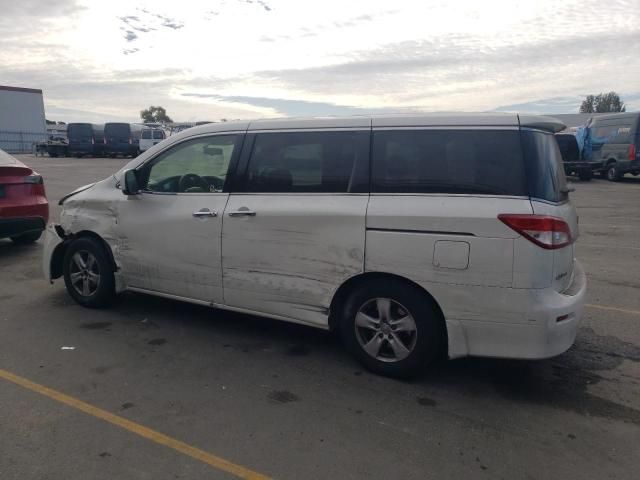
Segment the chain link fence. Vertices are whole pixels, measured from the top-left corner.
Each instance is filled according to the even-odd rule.
[[[35,144],[46,140],[46,134],[42,132],[9,131],[4,130],[0,130],[0,149],[1,149],[8,153],[32,153],[35,149]]]

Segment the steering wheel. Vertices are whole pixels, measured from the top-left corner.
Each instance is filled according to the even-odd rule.
[[[192,188],[201,188],[205,192],[210,192],[210,187],[207,181],[198,175],[192,173],[188,173],[180,177],[178,184],[178,192],[185,192]]]

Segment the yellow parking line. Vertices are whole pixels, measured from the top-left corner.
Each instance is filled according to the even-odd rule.
[[[585,304],[586,307],[597,309],[605,310],[614,311],[631,314],[640,315],[640,311],[636,310],[625,309],[616,307],[597,305],[589,304]]]
[[[96,407],[70,396],[36,383],[7,371],[0,369],[0,378],[4,379],[15,384],[81,411],[94,417],[101,419],[154,442],[172,449],[209,465],[217,469],[228,473],[240,478],[250,480],[269,480],[269,477],[236,464],[158,432],[114,414]]]

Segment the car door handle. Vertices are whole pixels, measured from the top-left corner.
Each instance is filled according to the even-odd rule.
[[[208,209],[205,208],[198,211],[193,212],[193,217],[217,217],[218,213],[216,211],[212,211]]]
[[[256,212],[249,209],[245,207],[241,207],[241,208],[235,211],[232,211],[227,214],[231,217],[250,216],[256,216]]]

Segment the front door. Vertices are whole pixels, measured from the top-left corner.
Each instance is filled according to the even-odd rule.
[[[137,169],[142,194],[125,197],[119,206],[118,227],[122,272],[128,287],[139,288],[211,303],[220,303],[222,299],[222,285],[220,239],[223,213],[228,199],[224,186],[231,161],[238,153],[243,134],[231,134],[194,137],[174,145]]]
[[[241,167],[243,181],[231,195],[225,212],[222,241],[223,259],[224,298],[227,305],[313,324],[326,325],[329,306],[336,289],[349,278],[363,271],[366,209],[369,196],[361,180],[368,182],[368,131],[317,132],[289,132],[257,133],[246,169]]]

